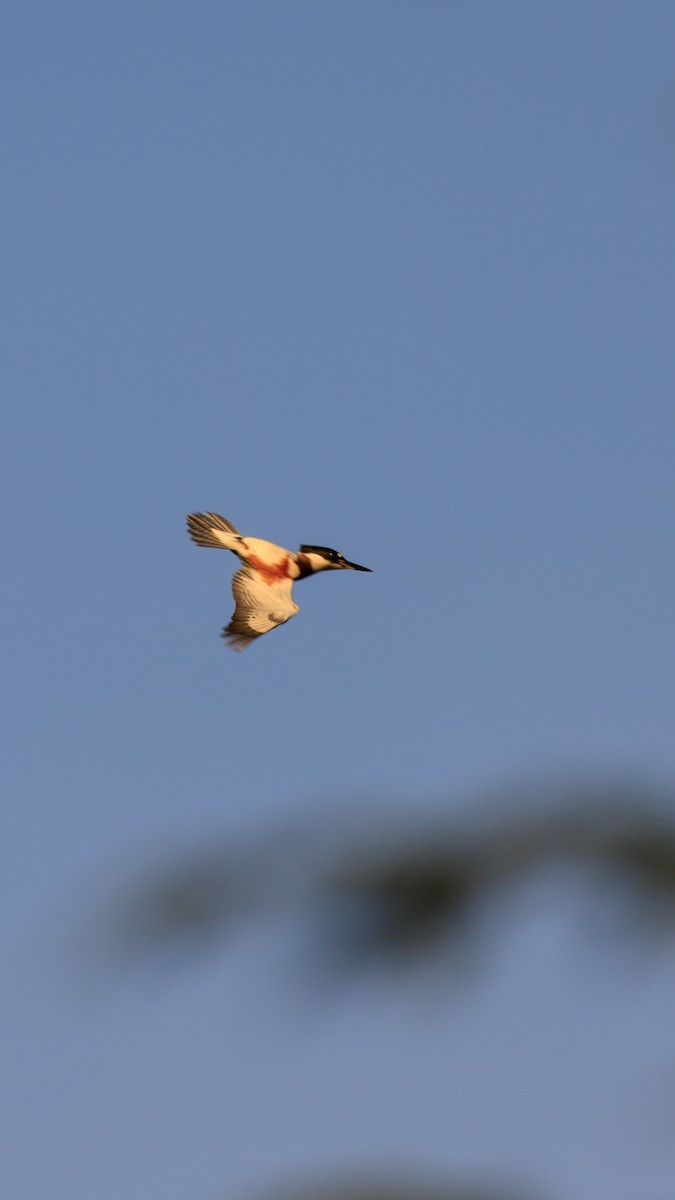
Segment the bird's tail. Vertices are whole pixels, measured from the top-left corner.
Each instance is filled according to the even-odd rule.
[[[208,512],[206,513],[190,513],[187,518],[187,526],[190,536],[194,542],[201,546],[229,549],[236,553],[240,551],[242,540],[241,535],[231,523],[218,514]]]

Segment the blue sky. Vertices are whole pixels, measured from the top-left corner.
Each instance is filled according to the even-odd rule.
[[[672,1194],[675,1160],[650,1132],[621,1131],[650,1072],[672,1057],[673,966],[665,959],[638,980],[596,968],[555,911],[527,906],[488,982],[421,1019],[415,1005],[364,987],[301,1032],[275,969],[278,936],[146,990],[134,980],[86,1013],[59,989],[68,929],[127,865],[267,825],[309,804],[335,812],[377,802],[454,804],[525,777],[626,771],[671,783],[675,775],[673,479],[675,348],[675,9],[664,3],[120,3],[116,5],[9,3],[0,44],[3,133],[3,494],[5,521],[3,937],[5,944],[9,1191],[14,1198],[244,1195],[319,1168],[398,1161],[405,1167],[529,1180],[556,1200]],[[231,610],[229,556],[195,549],[183,532],[186,511],[218,510],[245,532],[294,547],[302,541],[333,545],[375,573],[324,577],[298,586],[299,618],[237,657],[217,637]]]

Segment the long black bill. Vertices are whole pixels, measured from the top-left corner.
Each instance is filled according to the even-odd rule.
[[[351,569],[358,571],[372,573],[372,569],[344,560],[341,565],[346,568]]]

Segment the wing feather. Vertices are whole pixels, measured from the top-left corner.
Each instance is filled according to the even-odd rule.
[[[187,520],[188,531],[193,541],[202,546],[231,549],[234,553],[239,554],[242,548],[242,537],[232,523],[216,513],[192,513],[188,515]]]
[[[257,572],[245,566],[234,575],[232,585],[235,607],[230,623],[223,629],[222,635],[230,646],[237,650],[245,649],[254,640],[292,618],[300,610],[292,597],[292,580],[288,578],[266,582]]]

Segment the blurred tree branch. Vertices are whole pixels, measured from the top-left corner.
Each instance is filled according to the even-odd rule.
[[[284,1191],[265,1200],[528,1200],[521,1192],[488,1189],[461,1184],[440,1186],[430,1186],[419,1181],[410,1180],[403,1183],[383,1180],[359,1181],[340,1183],[326,1180],[292,1191]]]
[[[568,872],[571,880],[590,879],[609,886],[660,934],[672,929],[675,916],[675,819],[672,798],[643,787],[569,790],[554,801],[525,802],[509,792],[486,810],[474,807],[474,818],[451,821],[418,809],[397,824],[387,812],[371,812],[368,828],[360,819],[349,828],[348,812],[322,821],[297,819],[283,830],[236,845],[212,846],[145,876],[127,890],[109,926],[107,944],[123,957],[136,957],[221,936],[252,918],[281,911],[311,918],[324,959],[341,968],[353,969],[370,962],[403,967],[414,957],[435,955],[461,933],[476,929],[486,906],[499,904],[510,890],[555,867]]]

